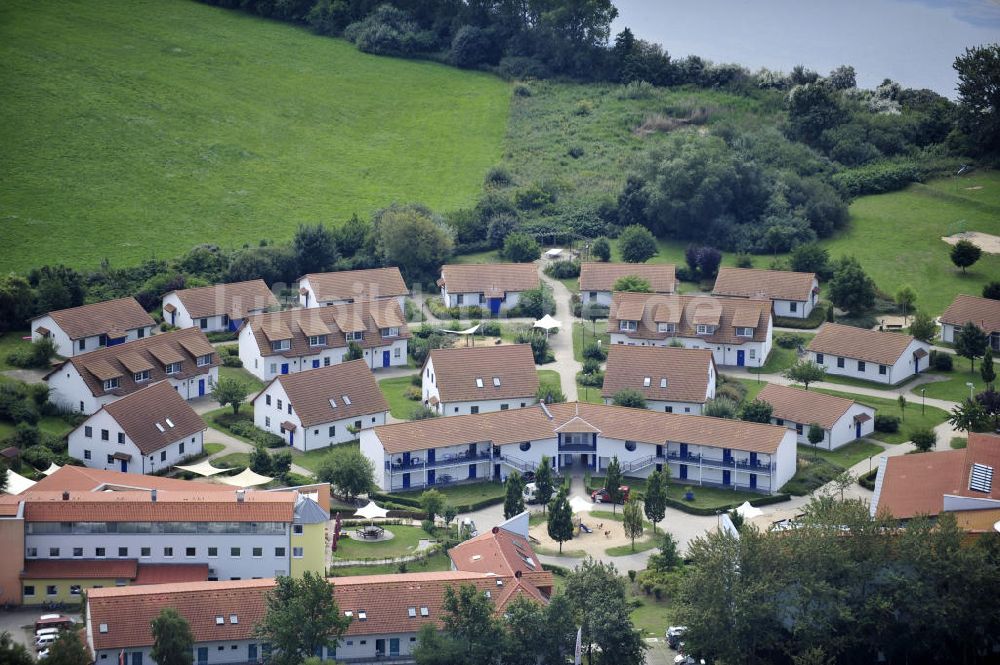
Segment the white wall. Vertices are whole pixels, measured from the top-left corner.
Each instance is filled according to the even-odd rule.
[[[163,297],[162,302],[163,307],[171,303],[177,310],[172,314],[164,310],[163,314],[165,322],[179,328],[186,328],[193,327],[194,323],[179,297],[174,292],[170,292]]]
[[[594,292],[588,291],[581,291],[581,302],[585,305],[591,304],[610,307],[612,302],[612,291],[598,291]]]
[[[50,401],[67,410],[88,415],[95,413],[103,406],[122,398],[112,394],[93,395],[74,365],[66,363],[63,367],[50,375],[46,382],[50,388]],[[218,379],[218,366],[213,366],[204,372],[187,379],[176,380],[172,378],[167,379],[182,397],[187,400],[198,398],[198,380],[205,380],[205,392],[207,396]],[[189,358],[183,362],[190,363],[196,362]]]
[[[245,369],[265,382],[282,374],[281,370],[282,364],[288,364],[288,374],[337,364],[343,361],[343,357],[348,351],[348,347],[316,347],[316,353],[303,356],[287,357],[279,354],[261,357],[257,343],[249,326],[245,326],[239,336],[239,355]],[[407,362],[407,339],[394,339],[389,343],[364,350],[364,358],[371,369],[377,370],[383,367],[382,351],[390,351],[390,367],[405,366]],[[314,367],[314,361],[318,361],[318,365]]]
[[[473,413],[473,406],[478,408],[477,413],[486,413],[500,411],[505,404],[511,410],[531,406],[537,402],[536,395],[528,395],[518,398],[495,400],[481,400],[473,401],[440,403],[437,408],[438,412],[443,416],[467,415]]]
[[[32,341],[36,341],[44,337],[38,331],[38,327],[45,327],[50,331],[50,335],[55,345],[57,354],[63,357],[73,357],[106,347],[100,344],[100,335],[84,338],[84,350],[80,350],[79,345],[80,340],[71,340],[68,336],[55,322],[50,316],[45,315],[31,322],[32,336]],[[154,326],[143,326],[143,327],[127,330],[125,342],[133,341],[140,338],[140,331],[143,338],[153,335]]]
[[[930,345],[915,339],[901,355],[895,364],[885,366],[885,374],[880,374],[879,370],[880,364],[865,361],[864,371],[858,371],[858,359],[844,357],[844,367],[837,367],[837,356],[830,354],[819,354],[813,351],[809,351],[809,359],[825,367],[828,374],[853,377],[887,385],[894,385],[905,380],[914,374],[914,364],[913,353],[919,348],[929,353]],[[919,360],[919,371],[925,371],[929,364],[929,355]],[[823,356],[822,363],[818,359],[818,354]]]
[[[314,289],[308,279],[304,279],[299,282],[300,289],[307,289],[308,293],[299,295],[300,306],[304,308],[314,308],[330,306],[355,302],[355,299],[338,299],[317,301]],[[401,311],[405,311],[405,295],[399,296],[381,296],[376,298],[377,302],[391,299],[395,299],[399,305]]]
[[[949,343],[955,343],[955,336],[959,328],[951,324],[941,323],[941,341]]]
[[[787,419],[783,420],[783,425],[792,431],[797,431],[797,426],[801,425],[802,431],[796,438],[798,444],[810,447],[817,447],[829,450],[834,450],[857,439],[854,419],[855,415],[868,414],[869,420],[861,424],[861,437],[866,437],[874,432],[874,425],[875,409],[856,403],[850,407],[837,421],[831,429],[824,429],[824,440],[815,446],[808,440],[809,427],[810,423],[798,423]],[[777,424],[777,418],[771,418],[772,424]]]
[[[385,452],[381,442],[374,430],[368,429],[361,432],[359,438],[359,445],[361,453],[371,462],[375,471],[375,481],[379,488],[383,491],[387,490],[389,483],[389,470],[385,467],[390,458]]]
[[[153,473],[179,463],[184,459],[201,453],[203,448],[203,432],[176,440],[149,455],[142,455],[134,442],[126,435],[123,443],[118,444],[118,433],[124,434],[119,424],[107,411],[101,410],[91,416],[79,427],[73,430],[68,436],[68,454],[82,461],[84,465],[91,468],[121,471],[121,463],[117,460],[108,461],[108,456],[117,453],[123,453],[133,456],[128,462],[126,471],[132,473]],[[107,430],[109,434],[108,441],[101,440],[101,430]],[[86,438],[86,426],[92,427],[92,437]],[[89,451],[88,459],[85,451]],[[162,459],[166,452],[166,460]]]
[[[648,410],[661,412],[671,412],[677,414],[689,414],[698,415],[702,414],[703,404],[701,403],[673,401],[647,400],[646,407]],[[605,398],[604,403],[608,405],[613,404],[613,398]],[[670,407],[670,411],[666,409]]]
[[[443,301],[447,307],[462,306],[460,307],[479,306],[488,309],[490,299],[486,297],[480,298],[479,292],[471,293],[464,293],[458,294],[447,291],[446,287],[442,287],[441,292]],[[501,309],[509,309],[514,307],[518,304],[521,292],[506,292],[501,304]],[[463,302],[459,305],[458,298],[460,294],[463,298]]]
[[[622,344],[634,346],[651,346],[664,347],[669,346],[671,339],[679,340],[685,348],[699,348],[712,350],[716,366],[736,366],[738,361],[737,351],[744,350],[744,367],[757,367],[765,362],[771,347],[771,335],[769,326],[768,339],[762,342],[757,342],[750,339],[742,344],[713,344],[702,338],[694,337],[677,337],[660,340],[632,338],[620,333],[611,333],[609,341],[613,344]]]
[[[41,534],[25,533],[26,556],[29,548],[37,548],[38,559],[72,559],[73,547],[83,547],[83,559],[95,559],[97,547],[106,549],[106,559],[112,560],[120,558],[138,559],[139,563],[207,563],[215,572],[209,574],[221,580],[232,578],[273,577],[280,571],[289,572],[291,557],[289,526],[285,524],[284,533],[275,535],[254,533],[240,534],[177,533],[141,534],[130,533],[78,534]],[[218,557],[208,557],[208,547],[218,547]],[[50,547],[59,547],[59,557],[49,557]],[[262,557],[252,557],[253,547],[262,547]],[[233,547],[240,547],[240,557],[232,557],[229,550]],[[274,556],[277,547],[285,547],[284,557]],[[195,547],[195,557],[186,557],[187,547]],[[128,548],[126,557],[118,557],[119,547]],[[141,547],[150,547],[150,556],[141,556]],[[165,556],[164,549],[173,548],[173,557]]]

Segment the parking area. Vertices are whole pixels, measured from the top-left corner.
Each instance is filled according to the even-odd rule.
[[[25,609],[19,607],[18,609],[0,610],[0,633],[9,632],[15,641],[24,645],[32,655],[36,653],[33,644],[34,630],[34,623],[38,617],[46,612],[38,608]],[[81,619],[80,613],[61,612],[78,623]]]

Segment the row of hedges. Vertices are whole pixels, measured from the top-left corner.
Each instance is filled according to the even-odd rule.
[[[385,494],[374,492],[369,494],[369,498],[376,501],[396,504],[413,508],[422,508],[419,499],[397,494]],[[460,513],[472,512],[503,503],[505,498],[501,496],[481,500],[473,503],[453,506]]]
[[[213,419],[215,423],[227,430],[231,433],[245,438],[254,443],[262,445],[268,448],[281,448],[287,445],[282,437],[262,430],[256,427],[248,414],[240,414],[224,413],[217,416]]]
[[[428,308],[435,317],[439,319],[457,319],[486,318],[490,316],[490,312],[485,308],[478,306],[464,306],[446,307],[440,297],[426,298],[425,302]]]
[[[712,508],[701,508],[693,506],[684,501],[673,499],[668,497],[666,501],[668,506],[689,514],[701,516],[709,516],[716,515],[718,511],[728,511],[742,504],[742,502],[735,502]],[[750,500],[750,504],[756,507],[774,504],[789,501],[792,497],[788,494],[776,494]]]
[[[875,469],[858,477],[857,481],[859,485],[869,490],[874,491],[876,479],[879,469],[875,467]]]

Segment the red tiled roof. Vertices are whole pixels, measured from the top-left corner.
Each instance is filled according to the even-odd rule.
[[[307,274],[299,280],[308,280],[317,302],[332,301],[349,301],[375,300],[408,295],[409,292],[397,266],[384,268]]]
[[[183,492],[173,491],[158,491],[154,502],[150,492],[144,491],[96,492],[68,492],[69,498],[64,500],[64,493],[32,491],[26,498],[25,520],[29,522],[63,522],[86,521],[126,522],[180,521],[185,522],[204,522],[217,521],[250,522],[261,521],[292,522],[295,494],[291,492],[274,493],[249,491],[245,492],[243,501],[238,501],[234,489],[227,493],[194,491]]]
[[[22,579],[132,579],[136,577],[137,561],[133,559],[84,560],[70,559],[27,559],[24,563],[24,570],[21,575]]]
[[[974,323],[987,333],[1000,332],[1000,301],[996,300],[961,294],[956,296],[954,300],[940,317],[940,322],[959,327],[970,321]]]
[[[104,470],[68,465],[64,465],[52,474],[39,480],[27,493],[41,492],[82,491],[97,491],[109,487],[116,488],[169,490],[207,492],[233,492],[233,487],[209,482],[190,481],[109,470]]]
[[[901,333],[865,329],[834,323],[826,323],[808,345],[807,350],[814,352],[855,359],[885,365],[893,365],[904,353],[915,338]]]
[[[449,550],[448,554],[456,569],[460,570],[513,577],[517,573],[529,573],[543,570],[529,541],[519,535],[502,528],[495,527],[489,531],[463,542]]]
[[[712,293],[718,295],[764,298],[806,302],[810,299],[816,275],[811,273],[727,267],[722,267],[719,271]]]
[[[175,442],[206,430],[204,421],[167,381],[162,381],[105,406],[103,408],[122,428],[127,437],[136,445],[142,454],[147,455],[159,450]]]
[[[647,400],[674,401],[701,403],[706,402],[709,383],[709,372],[714,367],[713,352],[708,349],[696,349],[644,346],[632,346],[616,344],[609,347],[607,365],[602,392],[602,397],[611,398],[622,389],[638,390]],[[643,386],[646,378],[650,379],[648,387]],[[667,387],[660,387],[665,378]]]
[[[752,341],[760,342],[766,340],[771,318],[771,302],[767,300],[698,295],[668,295],[625,292],[614,292],[607,327],[608,333],[625,335],[631,338],[661,340],[677,336],[704,339],[707,343],[720,344],[741,344]],[[753,328],[753,337],[736,337],[736,321]],[[620,331],[619,320],[638,321],[637,330],[633,332]],[[697,324],[717,325],[713,335],[697,334]],[[658,323],[675,323],[676,333],[658,332]]]
[[[145,327],[156,326],[155,322],[132,296],[47,313],[71,340],[75,340],[110,333],[114,331],[125,331]]]
[[[174,291],[191,318],[195,319],[226,314],[231,319],[243,319],[251,310],[263,310],[279,307],[279,303],[264,281],[259,279],[242,282],[219,284],[210,286]]]
[[[272,382],[279,382],[286,393],[292,407],[304,427],[333,422],[347,418],[384,412],[388,410],[388,405],[378,386],[372,373],[363,359],[276,377]],[[266,387],[255,400],[260,399],[267,391]],[[350,405],[344,402],[345,395],[350,399]],[[331,405],[332,399],[336,406]]]
[[[804,425],[817,423],[824,429],[831,429],[842,416],[856,403],[852,400],[788,386],[768,383],[758,395],[758,399],[768,402],[773,408],[772,416]]]
[[[595,291],[610,292],[618,279],[625,276],[637,276],[649,282],[653,293],[673,293],[676,287],[675,266],[668,264],[643,264],[586,262],[581,264],[579,280],[580,291]]]
[[[485,347],[435,349],[430,352],[429,361],[433,363],[435,378],[442,402],[473,401],[492,399],[534,398],[538,390],[539,382],[531,347],[527,344],[515,344]],[[477,387],[476,379],[481,379],[483,386]],[[494,385],[494,379],[499,379],[500,386]]]
[[[443,266],[439,283],[443,282],[447,291],[452,294],[467,293],[485,293],[487,297],[501,297],[504,293],[521,292],[537,288],[540,283],[536,266],[531,263],[513,263],[511,264],[456,264]]]

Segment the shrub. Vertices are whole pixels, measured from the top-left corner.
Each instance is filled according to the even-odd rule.
[[[875,432],[892,433],[898,432],[900,423],[900,418],[896,416],[884,414],[877,414],[875,418],[874,426]]]
[[[794,333],[783,332],[774,336],[774,342],[782,348],[789,349],[796,349],[802,342],[803,338]]]
[[[361,21],[348,25],[345,29],[343,35],[347,40],[352,42],[362,51],[375,54],[405,56],[430,50],[434,45],[434,37],[432,33],[421,31],[418,26],[407,13],[389,4],[383,4]]]
[[[599,371],[589,374],[581,373],[577,375],[577,380],[581,386],[596,387],[598,388],[603,387],[604,377],[605,376],[604,372]]]
[[[534,183],[517,192],[516,197],[516,206],[522,210],[538,210],[543,209],[556,202],[556,191],[550,186],[545,186]]]
[[[636,81],[632,81],[622,86],[619,90],[617,96],[619,100],[630,100],[647,99],[653,97],[655,92],[655,87],[651,84],[641,79]]]
[[[583,362],[583,374],[593,374],[600,371],[601,367],[601,362],[594,358],[586,358]]]
[[[222,362],[223,366],[228,367],[235,368],[239,368],[243,367],[242,361],[236,356],[231,356],[227,355],[222,357]]]
[[[845,195],[852,198],[863,195],[883,193],[901,189],[912,182],[919,181],[921,177],[921,170],[915,165],[908,162],[901,163],[877,163],[843,171],[832,176],[832,183]]]
[[[501,59],[496,72],[502,77],[508,79],[522,79],[533,78],[538,79],[547,78],[549,74],[549,70],[544,63],[537,59],[529,57],[517,56],[508,56]]]
[[[51,358],[56,355],[54,342],[48,338],[43,338],[33,342],[28,346],[9,354],[7,359],[10,364],[16,367],[25,368],[45,368],[49,366]]]
[[[933,369],[939,371],[953,371],[953,359],[952,354],[931,349],[929,362]]]
[[[736,255],[735,260],[736,267],[741,268],[753,268],[753,260],[751,255],[744,253],[740,253]]]
[[[588,342],[585,346],[582,352],[584,359],[592,359],[600,361],[603,361],[607,359],[607,353],[605,349],[596,342]]]
[[[560,260],[549,264],[544,270],[545,274],[556,279],[566,279],[579,277],[580,273],[580,262],[575,260]]]
[[[576,145],[569,148],[567,152],[567,155],[574,159],[577,159],[581,157],[585,154],[585,149],[581,146]]]
[[[482,323],[479,332],[483,335],[487,336],[500,337],[502,333],[502,328],[500,323],[495,321],[487,321]]]
[[[591,248],[592,257],[596,260],[602,262],[606,262],[610,260],[611,256],[611,250],[610,243],[607,238],[602,236],[595,239]]]
[[[505,188],[511,186],[514,182],[513,177],[507,169],[501,166],[494,166],[488,170],[484,180],[487,187],[500,188]]]
[[[507,260],[517,263],[529,263],[538,259],[541,253],[541,249],[534,237],[525,233],[512,233],[505,238],[503,246],[502,254]]]
[[[580,100],[574,107],[573,114],[577,116],[587,116],[593,113],[594,107],[593,103],[589,100]]]
[[[404,397],[409,400],[417,401],[421,400],[422,396],[422,392],[421,388],[411,385],[406,388],[404,392]]]
[[[532,97],[532,92],[531,88],[527,85],[523,83],[518,83],[514,85],[513,91],[514,95],[520,97]]]

